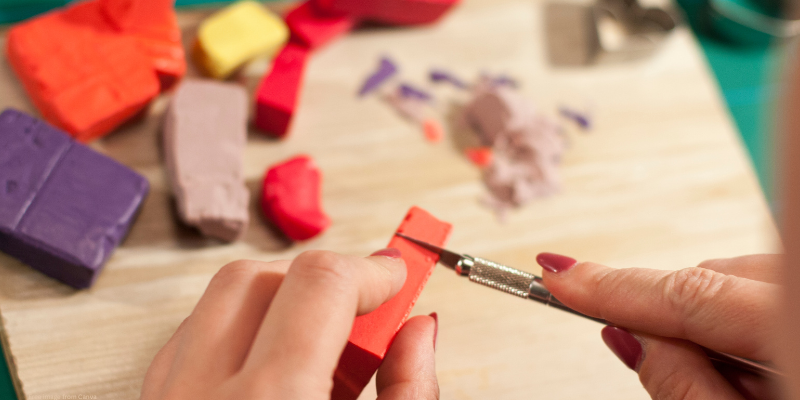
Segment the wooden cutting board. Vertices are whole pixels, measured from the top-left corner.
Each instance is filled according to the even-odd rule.
[[[278,142],[252,132],[246,152],[246,174],[253,202],[250,228],[242,241],[227,245],[216,243],[177,223],[161,163],[159,128],[167,99],[156,101],[145,120],[129,125],[93,146],[146,175],[153,188],[133,229],[91,290],[75,291],[41,275],[5,255],[0,255],[0,306],[3,340],[21,398],[29,400],[84,395],[104,399],[136,399],[149,361],[192,309],[212,275],[225,263],[242,258],[265,260],[290,258],[307,249],[328,249],[351,254],[366,254],[384,247],[409,206],[418,205],[455,226],[449,247],[537,273],[535,254],[545,250],[619,267],[681,268],[693,266],[705,259],[779,250],[776,231],[751,168],[695,41],[686,27],[678,28],[652,58],[623,64],[556,70],[545,61],[541,2],[523,0],[468,0],[436,26],[420,28],[373,28],[357,31],[314,54],[308,69],[300,107],[290,138]],[[435,271],[414,313],[438,312],[440,320],[437,366],[443,399],[589,398],[600,399],[647,399],[634,373],[626,369],[601,342],[598,324],[472,284],[443,268]],[[586,134],[568,128],[570,148],[563,159],[563,192],[515,211],[503,223],[478,202],[484,191],[478,172],[459,151],[471,135],[452,124],[451,135],[438,145],[425,142],[419,129],[405,122],[376,97],[358,99],[353,94],[383,54],[398,61],[403,79],[425,87],[428,68],[443,66],[470,80],[483,71],[506,73],[521,80],[523,93],[550,115],[562,104],[593,109],[595,128]],[[312,154],[324,172],[324,204],[334,223],[321,238],[290,246],[262,221],[256,206],[263,172],[269,165],[298,153]],[[5,62],[0,67],[0,105],[33,110]],[[463,97],[448,87],[435,87],[439,110],[451,122]],[[181,14],[187,42],[204,11]],[[243,79],[251,88],[267,64],[261,61],[244,70]],[[375,398],[371,387],[361,398]]]

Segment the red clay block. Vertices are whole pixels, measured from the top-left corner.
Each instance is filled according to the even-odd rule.
[[[79,141],[86,142],[105,134],[140,112],[161,90],[181,77],[185,70],[179,30],[170,3],[157,0],[160,9],[147,8],[137,11],[137,2],[131,2],[129,7],[113,8],[124,0],[95,0],[73,4],[66,8],[48,13],[14,26],[9,32],[6,49],[9,61],[32,100],[45,119],[68,132]],[[159,10],[160,16],[145,15]]]
[[[263,213],[271,221],[289,238],[296,241],[309,239],[323,232],[330,224],[330,218],[322,211],[321,198],[321,173],[309,156],[301,155],[271,167],[267,172],[264,179],[261,203]]]
[[[313,50],[350,31],[356,23],[355,19],[342,15],[337,16],[321,13],[315,9],[311,1],[305,1],[285,15],[285,21],[292,34],[292,38]]]
[[[294,42],[288,42],[275,58],[271,70],[260,83],[256,93],[256,109],[255,126],[268,134],[278,137],[284,137],[287,133],[297,104],[305,67],[309,52],[309,48]]]
[[[334,378],[331,400],[355,400],[369,381],[381,363],[394,337],[405,322],[438,260],[438,255],[422,248],[400,237],[393,236],[388,246],[400,250],[408,271],[406,281],[403,287],[393,298],[370,313],[356,318],[349,340],[341,357]],[[452,228],[451,224],[438,220],[423,209],[412,207],[399,227],[396,231],[438,246],[444,246]]]
[[[437,20],[451,8],[458,4],[460,0],[313,0],[318,10],[335,15],[343,14],[355,18],[376,22],[394,25],[414,25],[431,23]]]
[[[288,132],[301,89],[304,70],[310,51],[319,47],[349,31],[355,25],[355,20],[345,16],[328,16],[317,12],[309,1],[301,4],[287,14],[285,20],[292,33],[292,40],[276,55],[270,72],[263,78],[256,92],[256,110],[255,123],[256,127],[268,134],[278,137],[284,137]]]

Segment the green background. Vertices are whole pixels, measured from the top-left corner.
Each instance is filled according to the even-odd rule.
[[[19,21],[49,10],[57,7],[61,7],[72,0],[0,0],[0,23],[6,23]],[[212,5],[230,2],[232,0],[176,0],[176,6],[181,7],[186,7]]]
[[[773,143],[771,122],[774,118],[774,100],[779,67],[782,60],[781,46],[747,46],[729,42],[715,34],[704,17],[706,4],[704,0],[677,0],[686,13],[687,19],[695,32],[709,64],[717,79],[719,87],[749,153],[765,194],[772,204],[774,186],[772,177],[774,168],[772,147]],[[0,0],[0,21],[18,20],[66,3],[62,0]],[[7,366],[4,362],[0,362],[0,400],[16,400],[15,394]],[[220,2],[203,0],[177,0],[178,6],[187,6]]]

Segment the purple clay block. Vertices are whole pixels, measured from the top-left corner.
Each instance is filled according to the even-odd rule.
[[[74,141],[64,133],[40,120],[13,109],[7,109],[0,114],[0,250],[47,275],[79,289],[91,286],[108,258],[127,232],[149,189],[147,179],[104,155]]]
[[[451,84],[461,89],[467,89],[468,85],[454,75],[446,71],[442,70],[431,70],[429,76],[431,81],[438,83],[439,82],[446,82]]]
[[[399,87],[399,92],[402,97],[409,98],[413,98],[425,101],[429,101],[432,100],[432,96],[428,93],[420,89],[414,87],[408,84],[403,83]]]
[[[560,107],[559,112],[562,116],[573,121],[581,127],[582,129],[587,130],[591,129],[591,121],[587,115],[573,110],[566,107]]]
[[[384,56],[380,61],[378,69],[364,81],[361,88],[357,94],[362,97],[378,89],[381,85],[398,71],[396,64],[390,59]]]

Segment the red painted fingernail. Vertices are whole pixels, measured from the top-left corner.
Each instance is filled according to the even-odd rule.
[[[537,255],[536,260],[539,265],[548,271],[556,273],[568,270],[577,264],[577,260],[573,259],[573,258],[557,254],[544,252]]]
[[[370,255],[373,256],[383,256],[391,258],[401,258],[402,254],[399,249],[393,248],[386,248],[375,252]]]
[[[433,312],[428,315],[433,318],[435,323],[433,339],[433,343],[434,351],[436,348],[437,339],[438,333],[438,315],[436,312]]]
[[[627,331],[621,328],[611,326],[606,326],[601,332],[602,338],[605,343],[622,362],[631,369],[638,372],[640,362],[642,357],[643,351],[642,345],[637,338]]]

